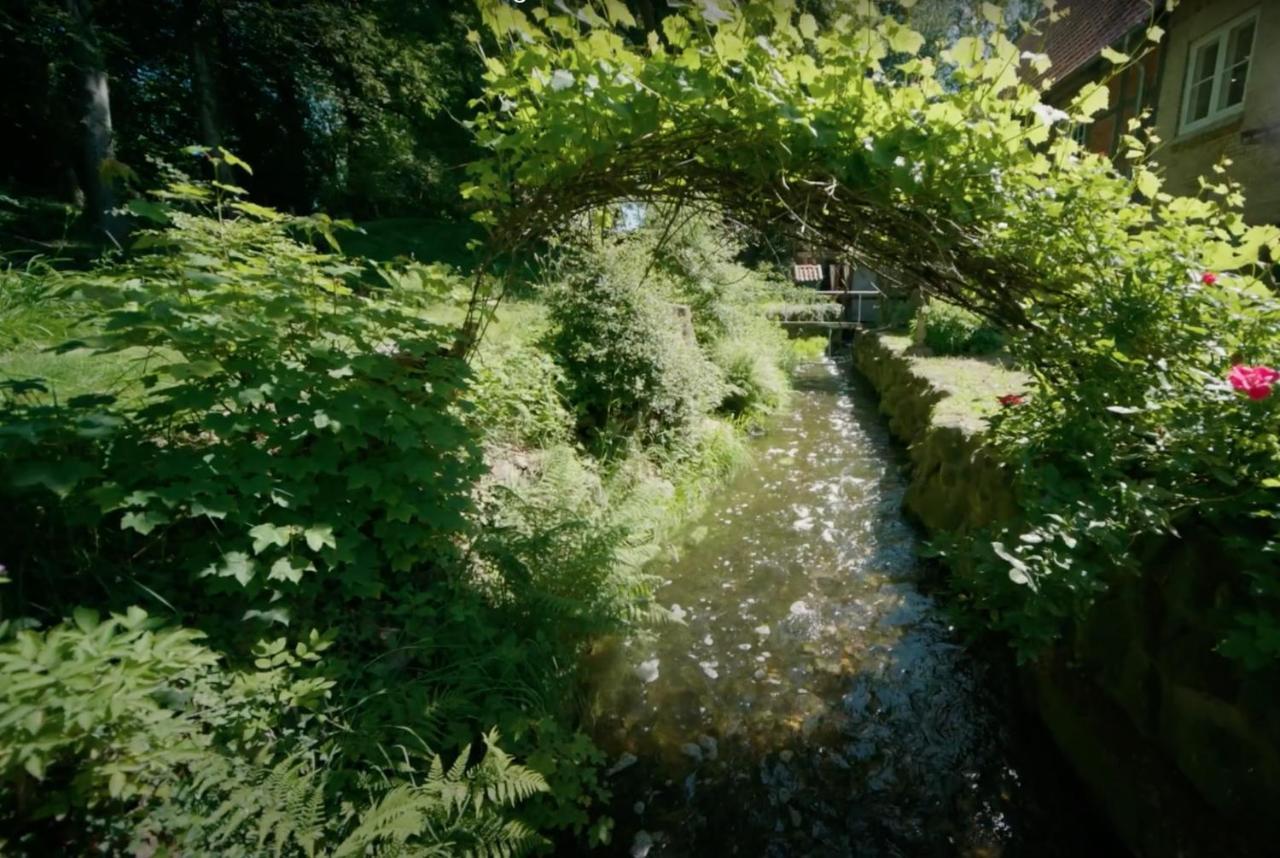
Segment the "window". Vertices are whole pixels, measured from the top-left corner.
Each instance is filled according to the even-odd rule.
[[[1183,103],[1181,132],[1191,131],[1240,112],[1243,108],[1245,90],[1259,13],[1253,11],[1233,21],[1192,44],[1189,54]]]

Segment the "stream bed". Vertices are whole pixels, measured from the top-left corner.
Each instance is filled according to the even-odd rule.
[[[588,663],[591,732],[609,755],[615,833],[607,854],[635,856],[735,855],[768,856],[1100,856],[1122,854],[1112,836],[1095,819],[1062,762],[1045,750],[1048,740],[1020,713],[1006,664],[989,663],[962,646],[943,610],[925,591],[918,536],[901,515],[904,455],[892,442],[871,391],[830,358],[798,370],[792,406],[752,443],[754,459],[686,529],[674,549],[651,568],[664,582],[656,596],[680,621],[601,643]]]

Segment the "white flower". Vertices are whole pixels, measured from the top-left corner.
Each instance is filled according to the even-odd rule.
[[[1066,120],[1070,117],[1066,112],[1048,105],[1041,103],[1037,103],[1032,109],[1038,118],[1047,126],[1052,126],[1057,122]]]
[[[873,151],[874,147],[874,142],[872,137],[868,136],[864,137],[862,143],[864,148],[868,151]]]
[[[899,155],[894,160],[894,165],[898,167],[904,167],[906,164],[906,160],[903,156]]]

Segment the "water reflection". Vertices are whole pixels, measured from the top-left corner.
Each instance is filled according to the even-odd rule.
[[[593,730],[614,761],[609,780],[615,794],[616,854],[642,856],[702,854],[876,856],[921,855],[1078,854],[1036,809],[1008,755],[1009,738],[980,666],[959,646],[934,602],[919,590],[915,535],[901,517],[901,462],[867,392],[848,384],[843,369],[828,360],[802,370],[793,409],[756,443],[755,465],[737,478],[699,522],[691,524],[677,557],[662,562],[660,599],[682,621],[627,639],[601,642],[591,661]]]

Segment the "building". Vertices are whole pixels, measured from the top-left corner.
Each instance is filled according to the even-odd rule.
[[[1064,106],[1085,84],[1107,78],[1115,67],[1101,55],[1105,48],[1136,56],[1144,47],[1148,28],[1154,23],[1164,30],[1164,39],[1141,60],[1109,80],[1110,108],[1075,131],[1080,141],[1093,151],[1115,156],[1129,119],[1149,109],[1161,144],[1153,158],[1164,174],[1168,192],[1193,195],[1199,191],[1198,177],[1206,175],[1223,156],[1232,161],[1228,174],[1245,187],[1245,217],[1251,223],[1280,223],[1280,0],[1182,0],[1171,10],[1160,0],[1153,7],[1148,0],[1068,0],[1069,15],[1047,27],[1043,36],[1029,39],[1026,48],[1046,52],[1053,64],[1046,75],[1054,81],[1044,97],[1049,104]]]

